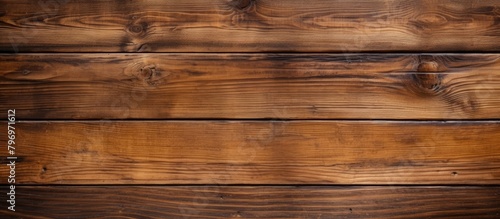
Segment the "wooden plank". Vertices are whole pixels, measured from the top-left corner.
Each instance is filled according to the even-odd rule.
[[[16,182],[25,184],[221,184],[500,184],[500,121],[456,122],[400,122],[378,121],[168,121],[133,121],[41,122],[21,122],[16,125],[16,154],[18,158]],[[9,171],[4,164],[0,169],[0,179],[6,179]],[[0,135],[0,142],[6,142],[6,136]]]
[[[19,119],[106,119],[127,118],[140,119],[195,118],[237,118],[355,119],[500,119],[500,55],[495,54],[281,54],[70,54],[30,54],[26,55],[0,55],[0,112],[16,108]]]
[[[409,51],[413,52],[434,51],[448,52],[455,51],[500,51],[499,0],[474,0],[466,1],[444,0],[440,1],[430,0],[334,0],[330,1],[276,0],[195,0],[186,1],[170,0],[118,1],[109,0],[99,1],[42,0],[35,3],[28,0],[2,0],[0,14],[0,46],[1,52],[255,52],[270,51],[279,52],[290,51],[313,52],[378,51]]]
[[[17,186],[16,212],[7,211],[6,202],[1,202],[0,214],[10,217],[21,218],[116,218],[233,218],[237,217],[246,218],[437,218],[498,218],[500,214],[500,187],[348,187],[259,187],[237,186],[233,187],[203,186],[147,187],[125,186],[116,187],[110,186],[55,186]]]

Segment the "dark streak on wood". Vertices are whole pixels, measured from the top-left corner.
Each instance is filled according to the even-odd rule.
[[[397,186],[387,187],[335,187],[299,186],[295,187],[281,186],[262,186],[258,187],[240,186],[170,186],[166,187],[156,186],[123,186],[119,187],[109,186],[18,186],[17,200],[19,204],[16,212],[9,212],[2,201],[0,212],[3,218],[70,218],[75,219],[86,218],[113,218],[117,217],[132,218],[248,218],[411,218],[499,218],[500,212],[498,202],[500,195],[500,187],[401,187]]]

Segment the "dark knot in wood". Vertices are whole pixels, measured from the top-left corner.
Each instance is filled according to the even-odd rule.
[[[140,76],[144,79],[148,80],[152,78],[156,73],[156,66],[154,65],[150,65],[143,67],[141,70]]]
[[[129,27],[129,31],[133,33],[139,33],[143,31],[143,27],[140,25],[133,25]]]
[[[148,26],[148,24],[144,22],[139,22],[141,23],[136,23],[128,25],[127,29],[130,34],[137,36],[144,36],[146,35],[146,31]]]
[[[255,0],[233,0],[231,3],[231,5],[240,10],[243,10],[251,6],[252,4]]]
[[[439,69],[439,64],[437,62],[433,61],[424,61],[418,65],[417,71],[420,72],[437,72]]]
[[[137,52],[149,52],[151,51],[151,47],[147,44],[142,44],[137,48]]]
[[[436,73],[423,73],[419,74],[415,74],[414,77],[414,78],[419,87],[430,90],[437,91],[439,88],[441,84],[441,82],[440,75]]]
[[[429,96],[437,95],[442,88],[442,79],[443,75],[439,73],[443,70],[437,61],[430,59],[430,57],[423,57],[428,60],[420,60],[417,67],[417,73],[412,74],[411,85],[410,84],[411,90],[420,95]]]
[[[435,61],[423,61],[418,65],[417,69],[418,73],[414,75],[415,79],[419,86],[425,89],[437,91],[436,90],[440,87],[441,83],[441,75],[438,73],[439,69],[439,64]]]
[[[161,85],[165,83],[165,80],[161,77],[161,73],[157,66],[153,64],[149,65],[147,65],[141,68],[139,73],[138,78],[142,79],[145,83],[151,86],[157,86]],[[168,75],[170,74],[165,74]]]

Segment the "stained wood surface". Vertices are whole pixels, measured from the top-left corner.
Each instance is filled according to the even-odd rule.
[[[500,56],[496,54],[325,54],[145,54],[141,55],[127,54],[27,54],[23,55],[0,55],[0,112],[13,108],[18,110],[17,114],[20,119],[110,119],[229,118],[336,119],[500,119]]]
[[[179,1],[175,0],[115,1],[72,1],[66,0],[33,2],[28,0],[2,0],[0,5],[0,51],[5,52],[255,52],[272,51],[276,52],[293,51],[301,52],[392,51],[428,52],[435,51],[447,52],[454,51],[500,51],[499,0],[477,0],[465,1],[445,0],[441,1],[429,0],[336,0],[332,1],[272,0],[201,0]]]
[[[69,0],[0,0],[0,114],[16,108],[16,212],[8,211],[6,201],[0,201],[0,218],[347,218],[500,218],[500,21],[500,0],[310,0],[152,0],[130,1],[102,0],[77,1]],[[0,179],[7,180],[9,171],[4,151],[0,160]],[[7,141],[7,135],[0,133],[0,145]],[[0,193],[9,192],[6,184],[2,184]]]
[[[500,187],[418,187],[414,188],[400,187],[261,187],[222,186],[144,187],[123,187],[103,186],[96,187],[82,186],[61,186],[55,187],[47,186],[27,187],[18,187],[19,194],[16,200],[19,204],[15,213],[9,212],[3,207],[5,203],[1,202],[0,214],[4,214],[4,218],[104,218],[139,218],[300,218],[455,218],[498,218],[500,214],[500,206],[498,202],[500,195]]]
[[[16,140],[18,160],[16,182],[24,184],[496,184],[500,183],[500,122],[414,122],[354,121],[285,121],[265,122],[243,121],[118,121],[97,122],[53,121],[49,122],[21,122],[16,125]],[[0,178],[7,178],[7,166],[3,165]],[[6,137],[0,135],[0,140],[4,141]]]

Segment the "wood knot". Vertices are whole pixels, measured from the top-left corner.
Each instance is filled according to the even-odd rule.
[[[415,92],[420,94],[431,95],[435,95],[440,89],[443,75],[438,73],[445,71],[445,67],[440,65],[438,61],[440,60],[435,57],[431,56],[418,56],[418,65],[416,71],[418,73],[412,74],[412,86]]]
[[[250,7],[255,0],[232,0],[230,4],[234,7],[239,10],[243,10]]]
[[[146,23],[135,23],[137,24],[133,24],[129,25],[127,29],[129,33],[130,33],[134,35],[144,35],[146,33],[147,25]]]
[[[144,81],[147,84],[151,86],[158,86],[165,83],[164,79],[161,76],[160,72],[154,64],[153,64],[142,67],[140,70],[139,75],[138,77]]]
[[[156,73],[156,66],[154,65],[149,65],[142,68],[141,67],[140,77],[147,80],[151,79]]]
[[[152,51],[151,47],[147,44],[142,44],[137,48],[137,52],[150,52]]]
[[[437,72],[439,69],[439,64],[437,62],[433,61],[426,61],[422,62],[418,65],[417,70],[419,72]]]
[[[415,81],[419,87],[426,89],[430,91],[436,91],[440,88],[441,84],[441,79],[439,74],[430,74],[422,73],[420,74],[414,74],[414,77]]]
[[[143,29],[141,25],[133,25],[129,27],[129,31],[133,33],[139,33],[143,31]]]

